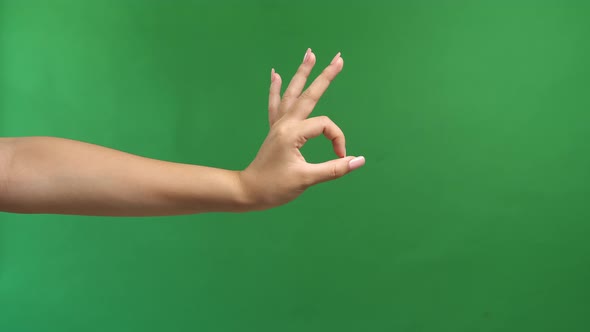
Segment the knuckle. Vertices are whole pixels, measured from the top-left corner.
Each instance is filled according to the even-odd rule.
[[[338,165],[334,165],[329,169],[331,170],[329,175],[330,175],[331,178],[334,179],[338,178],[344,175],[343,169],[337,166]]]
[[[309,67],[304,63],[298,67],[298,69],[295,75],[303,76],[307,76],[308,69]]]
[[[329,66],[328,68],[324,69],[321,75],[320,74],[321,79],[324,79],[329,83],[333,81],[335,77],[332,73],[331,74],[330,68]]]
[[[328,116],[322,115],[323,116],[318,116],[319,120],[323,126],[329,126],[332,122],[330,118]]]
[[[337,178],[338,176],[338,172],[336,166],[332,166],[331,169],[329,176],[332,178]]]
[[[288,134],[288,130],[284,127],[286,126],[277,126],[275,130],[275,135],[278,137],[283,137],[287,135]]]
[[[274,129],[274,135],[277,140],[282,141],[289,140],[292,136],[293,134],[291,129],[284,125],[276,125]]]
[[[311,91],[308,89],[304,91],[301,96],[302,98],[310,100],[314,102],[317,102],[319,99],[319,97]]]

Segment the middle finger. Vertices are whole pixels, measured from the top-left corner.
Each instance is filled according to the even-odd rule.
[[[290,82],[284,94],[282,99],[281,112],[287,112],[300,95],[304,87],[308,77],[316,61],[315,55],[310,48],[308,48],[305,55],[304,59],[302,63],[299,67],[296,73]]]

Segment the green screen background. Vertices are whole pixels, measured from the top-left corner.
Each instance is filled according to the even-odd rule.
[[[0,214],[0,331],[574,331],[587,331],[590,324],[590,78],[590,3],[581,1],[364,1],[356,4],[335,1],[132,1],[36,1],[0,0],[0,136],[50,135],[86,141],[153,158],[233,169],[245,169],[267,133],[267,104],[270,68],[275,67],[287,84],[310,46],[319,60],[311,76],[315,77],[339,50],[346,64],[313,113],[331,116],[347,134],[348,153],[367,156],[367,166],[339,180],[312,188],[293,203],[272,210],[242,214],[209,214],[160,218],[117,218]],[[318,138],[304,148],[304,154],[313,162],[335,158],[327,140]]]

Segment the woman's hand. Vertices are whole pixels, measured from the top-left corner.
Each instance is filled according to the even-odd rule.
[[[269,208],[291,201],[312,185],[340,177],[365,164],[364,157],[346,157],[344,133],[327,117],[307,118],[326,89],[343,67],[343,61],[339,54],[305,92],[301,93],[307,78],[315,63],[315,55],[308,48],[305,59],[281,99],[281,77],[272,70],[269,107],[270,132],[252,163],[244,171],[237,171],[151,159],[84,142],[52,137],[0,138],[0,211],[23,213],[40,213],[121,216],[145,216],[190,214],[206,212],[239,212]],[[308,139],[324,134],[330,140],[339,159],[317,164],[307,163],[299,150]]]
[[[308,77],[316,61],[314,53],[308,48],[303,61],[281,99],[281,77],[272,69],[269,102],[269,113],[270,131],[253,162],[243,171],[238,174],[245,192],[255,210],[268,208],[286,203],[294,199],[310,186],[338,178],[365,164],[364,157],[346,156],[345,137],[341,129],[326,116],[308,118],[320,98],[344,66],[339,52],[331,62],[306,90],[302,92]],[[340,158],[318,164],[307,163],[299,149],[311,138],[317,137],[322,134],[331,140],[336,154]]]

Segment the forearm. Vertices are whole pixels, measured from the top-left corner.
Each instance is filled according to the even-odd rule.
[[[21,213],[46,213],[125,216],[166,215],[187,214],[216,211],[237,212],[249,210],[251,206],[239,182],[239,172],[208,167],[168,162],[146,158],[99,146],[65,139],[45,137],[29,137],[5,140],[3,151],[7,166],[3,171],[3,184],[0,188],[0,210]]]

